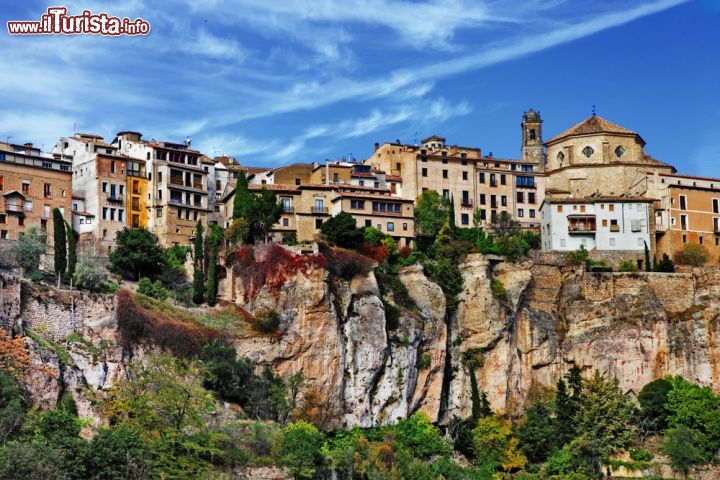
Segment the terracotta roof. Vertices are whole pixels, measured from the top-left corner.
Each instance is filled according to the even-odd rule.
[[[682,178],[699,180],[706,181],[716,181],[720,182],[720,178],[712,177],[704,177],[687,175],[679,174],[673,174],[659,173],[659,176],[674,178]],[[653,172],[645,172],[648,174],[653,174]]]
[[[386,175],[386,180],[389,181],[398,182],[402,183],[403,180],[401,176],[391,175]]]
[[[596,195],[598,196],[580,197],[573,197],[557,199],[546,197],[544,202],[551,204],[556,204],[560,203],[565,204],[594,203],[603,202],[617,202],[621,203],[634,202],[654,202],[655,199],[639,196],[622,196]]]
[[[588,118],[547,141],[546,145],[557,141],[567,137],[604,133],[628,135],[633,135],[639,137],[644,146],[644,140],[635,132],[604,119],[596,115],[593,115]]]
[[[332,201],[334,201],[338,198],[358,198],[384,200],[382,201],[389,200],[405,203],[414,203],[414,200],[396,196],[385,193],[380,195],[374,195],[369,192],[346,192],[342,191],[338,193],[338,197]]]
[[[71,211],[71,214],[74,215],[86,217],[95,217],[95,215],[87,212],[81,211]]]
[[[260,191],[264,189],[266,190],[281,191],[288,191],[297,190],[297,186],[293,185],[273,184],[249,184],[247,189],[254,191]]]

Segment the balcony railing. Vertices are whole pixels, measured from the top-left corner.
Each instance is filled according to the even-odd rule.
[[[128,169],[127,171],[127,175],[130,176],[139,177],[143,177],[143,179],[146,175],[146,174],[145,170]]]
[[[107,201],[112,202],[123,202],[124,200],[124,195],[114,194],[108,194],[107,197]]]
[[[619,225],[610,225],[610,231],[613,232],[619,232],[620,230],[620,229]]]
[[[290,214],[294,213],[294,207],[292,206],[287,206],[283,205],[283,213],[287,213]]]
[[[24,206],[22,205],[13,204],[9,203],[5,203],[5,210],[9,212],[23,212],[24,210]]]
[[[328,208],[326,207],[321,207],[313,206],[311,210],[312,212],[312,214],[328,214]]]
[[[473,206],[473,202],[469,200],[462,200],[461,203],[461,207],[465,207],[472,208]]]
[[[568,232],[571,234],[578,234],[595,233],[596,229],[595,225],[580,225],[574,226],[572,225],[568,227]]]
[[[402,211],[388,210],[372,209],[372,213],[376,215],[397,216],[402,216]]]

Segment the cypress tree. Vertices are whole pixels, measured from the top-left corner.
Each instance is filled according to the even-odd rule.
[[[201,221],[198,220],[195,233],[194,246],[194,253],[193,257],[194,261],[193,286],[193,299],[194,303],[199,304],[203,303],[205,294],[203,266],[204,261],[203,248],[203,234],[204,230]]]
[[[237,178],[233,202],[233,219],[244,218],[249,220],[249,213],[251,206],[251,193],[249,192],[247,179],[244,171],[240,171]]]
[[[650,252],[648,247],[647,242],[644,241],[644,245],[645,265],[645,271],[650,272],[652,267],[650,260]]]
[[[69,278],[72,278],[75,272],[77,262],[76,241],[75,233],[69,223],[65,222],[65,227],[67,236],[68,248],[68,257],[67,274]]]
[[[207,301],[209,305],[214,305],[217,301],[217,266],[219,245],[222,237],[222,230],[216,225],[212,225],[209,241],[209,261],[207,271]]]
[[[53,213],[54,235],[54,261],[55,271],[58,278],[58,287],[59,287],[61,279],[65,273],[67,265],[66,232],[65,221],[59,208],[54,208]]]

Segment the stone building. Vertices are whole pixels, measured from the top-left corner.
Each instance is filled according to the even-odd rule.
[[[68,155],[46,153],[29,143],[22,145],[0,142],[0,193],[2,197],[2,203],[0,207],[0,240],[16,240],[29,226],[39,226],[48,231],[49,248],[52,248],[53,224],[53,208],[60,208],[66,221],[71,222],[70,214],[72,190],[72,162]]]
[[[113,144],[120,152],[134,160],[144,161],[147,178],[146,209],[148,213],[148,228],[158,236],[161,244],[167,247],[175,245],[188,245],[193,237],[197,222],[201,221],[204,225],[208,225],[208,215],[211,210],[208,193],[208,167],[203,160],[203,155],[198,151],[190,149],[190,139],[183,143],[149,140],[142,140],[142,136],[139,132],[124,131],[118,133]]]

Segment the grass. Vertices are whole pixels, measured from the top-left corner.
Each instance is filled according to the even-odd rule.
[[[32,339],[42,348],[53,351],[57,354],[59,359],[62,364],[67,365],[70,363],[70,356],[66,349],[54,342],[50,340],[46,339],[40,334],[29,329],[25,329],[25,334]]]

